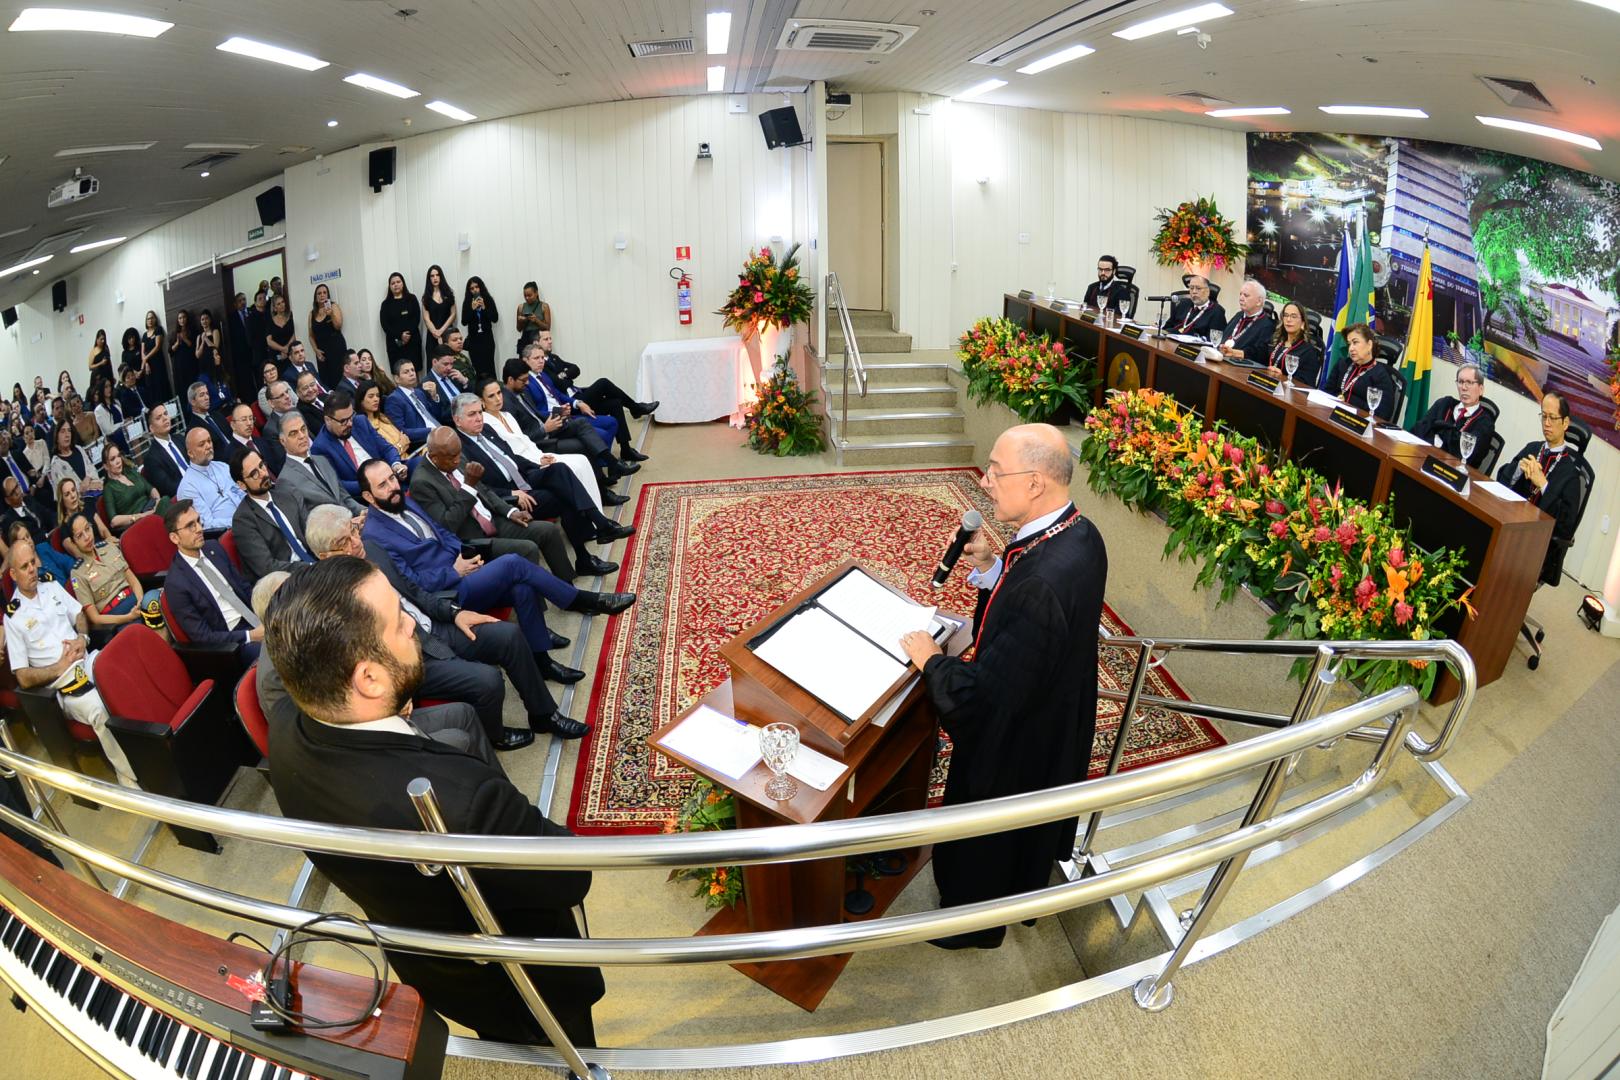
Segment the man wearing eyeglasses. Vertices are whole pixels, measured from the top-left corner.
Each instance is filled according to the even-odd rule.
[[[963,552],[974,568],[967,580],[978,588],[974,658],[946,657],[926,633],[906,634],[899,643],[920,670],[943,727],[955,744],[944,802],[955,805],[1076,783],[1086,778],[1096,715],[1098,627],[1107,575],[1107,556],[1101,536],[1068,497],[1074,464],[1067,441],[1055,427],[1039,424],[1014,427],[997,439],[979,485],[988,493],[996,519],[1017,531],[999,559],[982,530]],[[933,866],[942,906],[968,904],[1046,887],[1054,861],[1071,856],[1077,822],[1073,819],[998,834],[947,842],[934,847]],[[1005,936],[1004,926],[933,941],[941,949],[996,948]]]
[[[1105,255],[1098,258],[1097,280],[1088,285],[1083,299],[1086,306],[1100,312],[1106,310],[1121,312],[1129,291],[1126,283],[1117,278],[1118,261],[1113,255]]]
[[[1488,452],[1494,429],[1495,414],[1483,401],[1484,377],[1479,367],[1471,363],[1458,366],[1456,377],[1456,397],[1446,396],[1439,398],[1413,429],[1413,434],[1454,455],[1461,457],[1460,438],[1465,433],[1474,436],[1473,452],[1467,458],[1467,465],[1478,468]]]
[[[1554,519],[1553,536],[1545,556],[1540,581],[1550,585],[1558,585],[1564,555],[1573,537],[1581,509],[1583,470],[1572,460],[1583,455],[1565,440],[1571,422],[1568,401],[1560,392],[1550,391],[1542,399],[1540,421],[1544,440],[1529,443],[1517,454],[1503,463],[1498,472],[1497,481],[1508,486]]]

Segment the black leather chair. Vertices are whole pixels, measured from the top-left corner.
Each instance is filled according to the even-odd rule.
[[[1504,447],[1504,440],[1501,433],[1493,430],[1491,437],[1488,443],[1488,449],[1479,466],[1479,471],[1489,476],[1494,476],[1500,455]]]
[[[1592,437],[1591,429],[1580,420],[1571,418],[1564,440],[1578,453],[1584,458],[1588,446]]]
[[[1220,286],[1212,281],[1209,281],[1210,299],[1218,302],[1221,290]],[[1182,275],[1183,290],[1180,292],[1185,293],[1186,288],[1193,274],[1187,273]]]
[[[1583,453],[1578,453],[1568,459],[1577,470],[1578,481],[1581,486],[1577,518],[1569,536],[1561,538],[1556,535],[1551,540],[1549,550],[1552,561],[1543,567],[1542,584],[1556,583],[1565,558],[1584,517],[1590,495],[1595,484],[1595,472]],[[1529,646],[1531,654],[1526,661],[1531,671],[1537,669],[1541,660],[1545,630],[1543,624],[1527,615],[1521,627],[1521,634]],[[1572,421],[1569,435],[1565,439],[1573,444],[1572,436],[1575,425]],[[1590,437],[1589,428],[1585,434]],[[1550,576],[1554,581],[1548,582]]]

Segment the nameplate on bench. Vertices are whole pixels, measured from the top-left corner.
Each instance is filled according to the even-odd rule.
[[[1176,355],[1185,359],[1192,360],[1196,360],[1199,354],[1200,346],[1189,344],[1181,344],[1176,346],[1175,351]]]
[[[1431,455],[1427,457],[1421,468],[1423,473],[1443,483],[1460,493],[1466,487],[1469,477],[1465,468],[1459,468]]]
[[[1338,425],[1359,435],[1365,435],[1370,427],[1372,422],[1369,418],[1361,417],[1354,411],[1343,406],[1335,406],[1330,416],[1331,421]]]
[[[1250,372],[1247,376],[1247,381],[1249,385],[1262,389],[1270,393],[1275,393],[1280,385],[1280,380],[1262,372]]]
[[[1126,337],[1134,339],[1140,339],[1145,331],[1143,327],[1132,325],[1126,325],[1119,330],[1120,334]]]
[[[1098,320],[1097,313],[1089,310],[1080,313],[1079,317],[1083,322],[1095,324]]]

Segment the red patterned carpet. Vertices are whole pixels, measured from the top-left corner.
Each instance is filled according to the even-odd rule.
[[[650,734],[730,675],[718,647],[809,583],[851,557],[921,602],[971,614],[975,594],[959,568],[944,591],[934,593],[928,583],[940,550],[967,509],[979,509],[990,520],[990,504],[976,483],[978,471],[970,468],[646,484],[641,490],[635,525],[617,588],[639,593],[639,603],[608,626],[588,714],[596,729],[582,744],[568,818],[569,828],[585,834],[658,832],[690,788],[692,775],[649,747]],[[1137,716],[1122,768],[1137,768],[1224,744],[1207,721],[1164,709],[1147,709]],[[1118,723],[1120,705],[1102,701],[1092,759],[1093,772],[1104,769]],[[1100,682],[1110,688],[1128,688],[1132,658],[1122,649],[1100,649]],[[1149,673],[1149,693],[1185,699],[1182,688],[1161,668]],[[1132,631],[1107,607],[1104,622],[1113,634]],[[950,751],[946,747],[935,770],[935,792],[940,791]]]

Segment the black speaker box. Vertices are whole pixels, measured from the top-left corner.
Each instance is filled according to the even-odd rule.
[[[368,183],[375,192],[380,192],[382,187],[394,183],[396,148],[391,146],[372,150],[369,155]]]
[[[278,185],[267,189],[255,197],[261,225],[266,227],[274,225],[285,220],[285,192],[282,186]]]
[[[67,292],[67,281],[63,279],[55,282],[52,287],[52,309],[58,312],[65,311],[68,303]]]
[[[0,323],[3,323],[3,328],[9,328],[17,323],[18,319],[18,313],[16,307],[9,307],[0,312]]]
[[[791,106],[784,106],[761,113],[759,117],[767,148],[772,149],[784,146],[797,146],[803,144],[804,139],[795,108]]]

